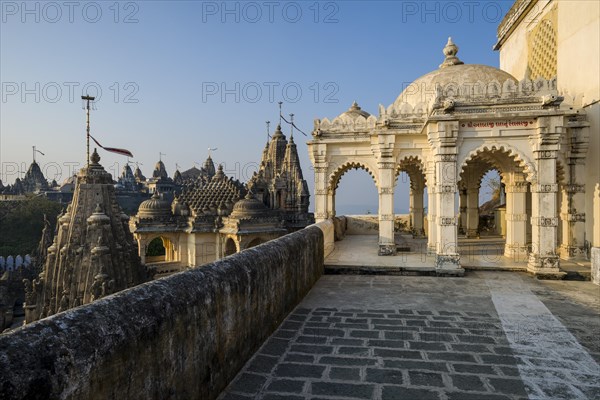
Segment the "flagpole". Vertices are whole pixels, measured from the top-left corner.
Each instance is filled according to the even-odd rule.
[[[87,162],[87,166],[89,169],[90,161],[90,101],[94,101],[95,97],[87,95],[85,96],[81,96],[82,100],[86,101],[86,142]]]

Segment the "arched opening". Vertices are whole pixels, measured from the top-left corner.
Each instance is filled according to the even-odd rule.
[[[498,262],[501,256],[506,256],[517,262],[525,262],[531,247],[531,194],[529,186],[526,164],[515,155],[506,150],[494,147],[483,149],[474,154],[463,164],[458,184],[459,192],[459,245],[461,256],[468,261],[477,256],[483,256],[487,262]]]
[[[234,254],[237,252],[237,248],[235,243],[233,239],[232,238],[228,238],[225,243],[225,254],[223,255],[228,256]]]
[[[256,238],[249,242],[249,243],[247,247],[248,249],[259,245],[265,242],[265,241],[260,238]]]
[[[379,196],[373,175],[363,165],[351,164],[337,171],[330,181],[329,200],[330,214],[337,216],[347,216],[347,234],[373,235],[377,235],[379,230],[378,226],[379,222]]]
[[[148,243],[146,252],[145,257],[147,263],[157,262],[161,262],[166,261],[166,250],[161,237],[157,237]]]

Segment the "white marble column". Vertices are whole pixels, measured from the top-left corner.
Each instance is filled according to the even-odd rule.
[[[560,253],[561,258],[566,259],[582,259],[586,256],[584,247],[585,243],[585,223],[586,219],[585,210],[585,185],[580,183],[579,179],[583,178],[585,173],[584,164],[578,163],[570,165],[571,173],[571,182],[563,186],[560,194],[562,198],[561,221],[562,225]]]
[[[436,256],[436,269],[442,273],[463,272],[460,263],[458,251],[458,240],[456,206],[457,190],[456,169],[457,171],[455,148],[443,147],[444,153],[452,153],[450,154],[436,154],[435,159],[436,187],[437,202],[436,200],[438,240]]]
[[[459,190],[459,224],[460,222],[459,229],[459,233],[466,235],[467,229],[467,191],[465,187],[461,187]]]
[[[424,188],[422,184],[415,184],[414,187],[411,183],[410,197],[411,195],[411,228],[415,237],[423,237],[424,235],[423,223],[424,213],[424,206],[423,202],[424,196]]]
[[[329,218],[329,197],[328,178],[327,173],[328,171],[326,163],[319,163],[314,167],[315,187],[315,222],[320,222]]]
[[[428,222],[427,245],[427,253],[432,255],[436,254],[437,248],[437,203],[436,205],[437,196],[436,189],[434,183],[435,182],[434,173],[431,173],[428,179],[428,183],[432,183],[427,185],[428,195],[428,210],[427,214]]]
[[[518,262],[527,261],[528,248],[527,243],[527,226],[528,222],[527,207],[527,201],[528,183],[524,181],[508,183],[505,187],[506,197],[506,239],[504,255],[514,261]]]
[[[395,169],[396,165],[391,158],[385,158],[378,163],[379,171],[379,248],[379,255],[396,255],[396,247],[394,237],[394,199]]]
[[[480,188],[479,186],[479,182],[470,182],[467,188],[467,229],[466,234],[467,238],[477,238],[479,235],[479,192]]]
[[[556,159],[558,147],[558,135],[547,135],[549,138],[544,137],[545,141],[534,152],[537,176],[536,182],[532,186],[532,215],[531,219],[532,229],[532,249],[528,261],[528,271],[537,276],[548,278],[559,278],[565,275],[559,269],[559,260],[556,251],[558,219],[557,200],[557,194],[558,188],[556,176]],[[555,147],[547,144],[552,141],[556,142]]]

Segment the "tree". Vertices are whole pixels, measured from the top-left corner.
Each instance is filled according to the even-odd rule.
[[[31,196],[21,201],[16,201],[0,202],[0,255],[6,257],[10,254],[14,256],[18,254],[24,255],[33,253],[37,247],[41,237],[44,226],[44,214],[53,226],[57,217],[61,210],[61,205],[57,203],[53,202],[42,196]]]

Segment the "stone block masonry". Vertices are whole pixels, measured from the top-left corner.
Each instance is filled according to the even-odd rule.
[[[97,301],[39,321],[0,336],[0,399],[208,399],[215,398],[311,288],[323,273],[324,239],[322,228],[313,226],[208,265],[135,287]],[[272,352],[278,352],[277,343],[272,343]]]

